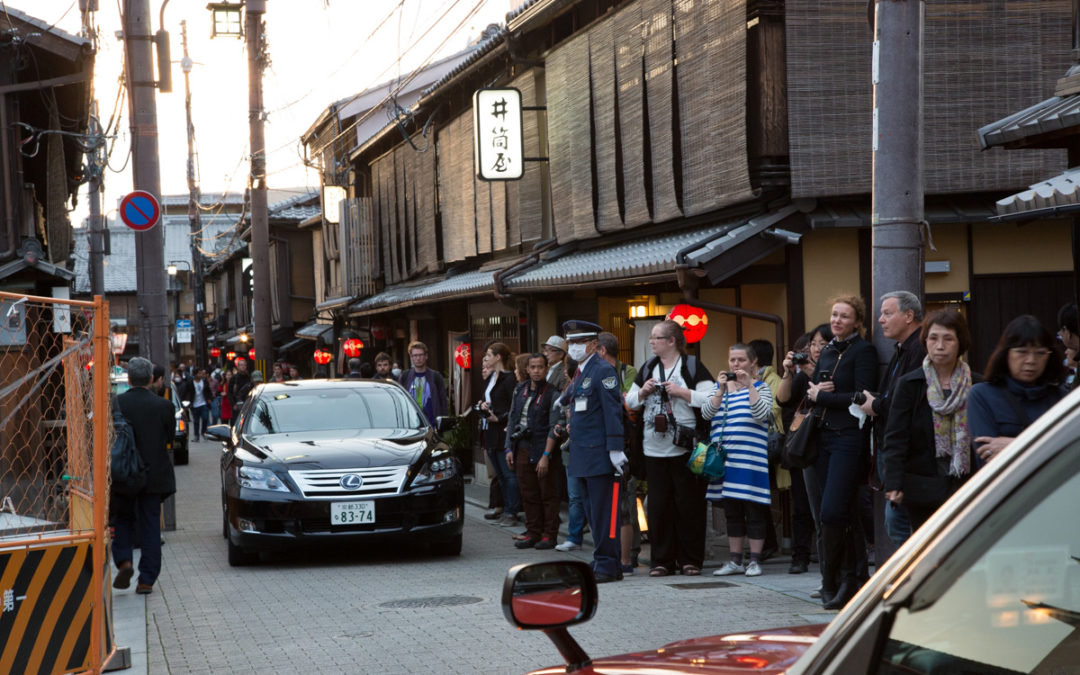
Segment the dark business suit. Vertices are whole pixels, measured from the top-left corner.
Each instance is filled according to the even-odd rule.
[[[596,575],[614,578],[620,575],[619,509],[618,482],[615,476],[609,453],[613,451],[622,451],[624,447],[623,400],[614,368],[594,353],[564,391],[560,401],[570,412],[570,445],[568,477],[584,479],[586,512],[593,531],[595,545],[593,567]]]
[[[148,470],[146,488],[136,496],[126,496],[115,493],[111,494],[113,523],[116,530],[111,550],[117,566],[132,559],[133,538],[137,521],[142,552],[139,565],[139,583],[151,585],[156,581],[161,569],[160,510],[162,500],[176,491],[175,477],[167,446],[175,437],[175,416],[173,404],[143,387],[134,387],[116,398],[117,405],[132,428],[136,446]]]

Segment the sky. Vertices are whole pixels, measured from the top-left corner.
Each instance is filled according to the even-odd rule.
[[[265,18],[271,64],[264,74],[264,104],[266,111],[267,184],[270,189],[318,188],[318,173],[304,167],[299,138],[330,103],[396,77],[406,77],[413,69],[465,48],[489,23],[502,23],[514,0],[267,0]],[[247,58],[243,39],[210,36],[211,19],[206,0],[165,0],[164,28],[170,33],[173,91],[157,95],[161,186],[163,195],[187,194],[187,164],[181,34],[181,22],[186,20],[189,52],[194,64],[190,77],[198,179],[203,193],[242,192],[246,186],[249,166]],[[99,0],[95,21],[99,34],[94,87],[103,126],[115,113],[121,116],[106,176],[102,207],[108,220],[115,220],[118,201],[133,188],[130,155],[130,118],[126,99],[117,111],[116,102],[122,68],[123,44],[115,35],[121,28],[119,0]],[[79,35],[82,24],[77,0],[0,0],[0,5],[11,7]],[[82,186],[71,223],[79,228],[86,215],[86,187]],[[151,0],[152,31],[157,31],[162,0]]]

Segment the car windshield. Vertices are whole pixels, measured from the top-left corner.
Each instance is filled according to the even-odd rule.
[[[332,430],[377,429],[424,429],[427,425],[420,412],[401,389],[389,387],[355,388],[292,388],[262,393],[246,420],[245,431],[248,435],[258,435]]]

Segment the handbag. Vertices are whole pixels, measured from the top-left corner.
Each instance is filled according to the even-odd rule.
[[[931,507],[936,508],[945,502],[949,494],[949,485],[948,476],[942,475],[927,476],[913,473],[905,473],[903,477],[903,503],[916,506]]]
[[[785,437],[785,434],[772,425],[768,431],[767,450],[768,461],[771,466],[778,466],[781,462]]]
[[[717,442],[707,444],[699,442],[695,448],[691,451],[687,466],[692,473],[712,481],[722,481],[725,474],[726,450]]]
[[[817,461],[817,442],[816,431],[820,420],[820,416],[812,405],[808,406],[808,401],[804,398],[796,412],[784,441],[782,457],[784,466],[788,468],[801,469],[811,466]]]

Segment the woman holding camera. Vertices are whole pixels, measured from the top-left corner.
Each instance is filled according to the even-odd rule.
[[[830,323],[833,338],[822,351],[806,394],[820,412],[819,425],[816,436],[818,454],[814,470],[821,494],[817,520],[822,534],[822,598],[825,609],[840,609],[869,577],[864,539],[856,512],[856,494],[859,484],[866,478],[869,458],[869,428],[860,428],[859,420],[848,411],[856,392],[877,390],[877,353],[872,344],[861,337],[865,317],[865,304],[857,296],[841,296],[832,300]]]
[[[505,434],[515,380],[514,375],[508,370],[513,359],[509,348],[501,342],[493,342],[486,348],[482,361],[483,367],[492,371],[486,381],[483,400],[475,407],[481,418],[481,427],[483,446],[501,487],[504,510],[498,524],[504,526],[513,526],[519,522],[517,514],[520,510],[520,501],[517,478],[507,463],[505,453]]]
[[[769,426],[772,415],[772,394],[767,384],[751,377],[758,369],[756,354],[750,346],[736,343],[729,348],[729,372],[721,373],[717,381],[718,387],[702,407],[701,414],[711,425],[711,440],[719,443],[726,451],[724,480],[709,485],[707,496],[710,500],[721,500],[725,514],[731,559],[713,574],[721,576],[743,573],[747,576],[758,576],[762,574],[760,565],[770,513],[771,496],[767,447]],[[743,565],[743,540],[749,537],[750,561]]]
[[[894,390],[881,453],[884,467],[883,480],[888,509],[894,504],[907,506],[912,531],[917,530],[971,472],[971,437],[968,421],[968,403],[973,377],[970,367],[961,358],[970,346],[971,339],[964,316],[954,310],[940,310],[930,315],[923,324],[920,337],[927,351],[921,368],[906,374],[899,379]]]
[[[624,399],[631,410],[643,410],[643,444],[649,493],[647,514],[652,552],[652,566],[649,575],[653,577],[666,576],[677,570],[688,576],[700,575],[704,559],[706,518],[705,483],[692,473],[686,465],[689,453],[696,442],[697,409],[702,407],[715,387],[711,374],[696,358],[685,354],[686,340],[681,325],[668,319],[652,327],[649,342],[655,356],[639,368],[637,377]]]

